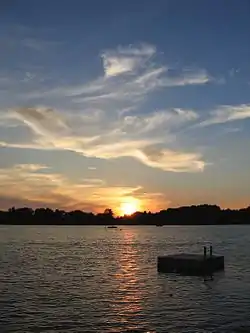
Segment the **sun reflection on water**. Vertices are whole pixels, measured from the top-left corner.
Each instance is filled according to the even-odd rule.
[[[120,327],[124,327],[123,332],[141,332],[154,333],[155,331],[150,330],[150,326],[143,314],[145,291],[145,283],[139,278],[140,268],[138,264],[140,259],[140,255],[137,249],[136,240],[136,231],[126,229],[128,230],[122,230],[123,241],[120,245],[116,256],[117,264],[117,270],[113,276],[115,287],[112,304],[110,304],[112,311],[115,315],[116,321],[118,317]],[[115,328],[112,332],[118,332]]]

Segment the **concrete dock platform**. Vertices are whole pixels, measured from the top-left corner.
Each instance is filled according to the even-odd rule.
[[[159,256],[158,259],[157,266],[158,272],[169,273],[175,273],[189,275],[210,275],[217,271],[224,270],[224,256],[216,256],[212,254],[212,249],[210,246],[210,254],[208,257],[206,254],[206,248],[204,248],[204,255],[196,254],[188,254],[184,253],[172,255],[163,256]]]

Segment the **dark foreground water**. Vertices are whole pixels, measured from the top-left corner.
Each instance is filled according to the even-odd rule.
[[[44,226],[34,227],[0,226],[0,332],[91,332],[174,332],[250,332],[250,226],[169,227],[121,227],[121,229],[106,229],[102,227],[50,227]],[[156,259],[158,255],[184,251],[202,253],[203,245],[210,245],[210,241],[214,245],[215,251],[226,256],[226,274],[218,274],[212,282],[205,282],[202,278],[188,277],[180,277],[173,275],[159,275],[156,270]]]

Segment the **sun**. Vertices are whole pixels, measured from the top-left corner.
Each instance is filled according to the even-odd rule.
[[[137,208],[135,203],[130,202],[126,202],[127,203],[123,203],[121,206],[121,211],[123,215],[132,215],[135,211],[136,213]]]
[[[132,200],[124,202],[123,202],[120,207],[120,212],[121,210],[122,215],[131,215],[137,211],[138,211],[139,207],[139,206],[136,200]]]

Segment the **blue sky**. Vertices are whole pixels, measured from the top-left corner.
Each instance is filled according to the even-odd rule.
[[[250,158],[248,153],[250,138],[250,65],[249,22],[250,2],[245,0],[179,1],[155,0],[149,1],[56,1],[11,0],[2,2],[0,15],[0,208],[26,205],[34,207],[45,206],[56,208],[102,211],[106,206],[112,207],[118,214],[123,203],[133,203],[138,209],[154,211],[172,206],[206,203],[214,203],[226,207],[243,207],[249,204],[250,191],[249,170]]]

